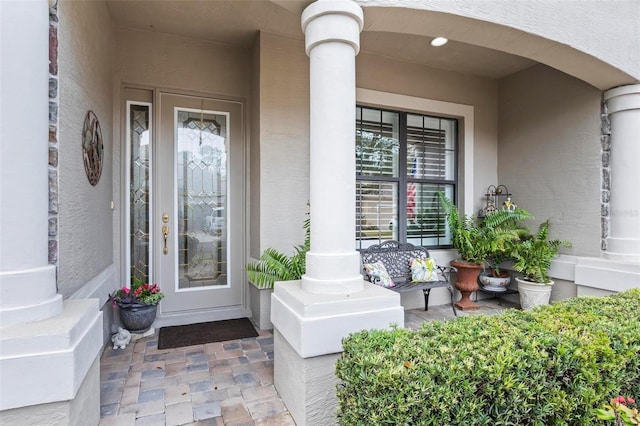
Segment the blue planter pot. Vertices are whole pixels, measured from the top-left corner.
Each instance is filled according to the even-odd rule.
[[[157,311],[157,305],[136,305],[134,306],[124,308],[120,307],[119,312],[121,321],[124,327],[125,328],[132,333],[142,333],[148,331],[155,319]]]

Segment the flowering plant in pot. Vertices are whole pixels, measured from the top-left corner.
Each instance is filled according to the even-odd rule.
[[[134,278],[131,288],[129,288],[124,286],[109,296],[113,304],[113,305],[122,308],[129,308],[142,305],[157,305],[165,295],[161,292],[160,287],[156,284],[150,285]]]
[[[132,281],[131,289],[125,286],[108,296],[112,302],[114,307],[118,306],[121,321],[125,328],[131,332],[138,333],[144,332],[148,330],[155,319],[157,311],[157,306],[161,299],[165,296],[157,284],[148,284],[134,277]]]

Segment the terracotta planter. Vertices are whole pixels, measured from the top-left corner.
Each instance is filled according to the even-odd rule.
[[[149,330],[156,317],[157,309],[157,305],[134,305],[136,306],[124,308],[120,307],[119,309],[120,319],[124,327],[131,333],[143,333]]]
[[[459,261],[450,261],[451,266],[457,268],[457,279],[455,286],[461,293],[462,297],[459,301],[455,303],[456,307],[462,310],[476,310],[480,308],[478,305],[471,301],[470,297],[472,293],[478,290],[479,288],[477,281],[479,273],[483,269],[482,265]]]

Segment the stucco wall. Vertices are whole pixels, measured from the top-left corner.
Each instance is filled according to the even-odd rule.
[[[260,186],[260,252],[270,246],[287,253],[293,253],[293,246],[303,242],[304,234],[302,227],[309,198],[309,62],[304,50],[304,45],[302,41],[261,33],[260,49]]]
[[[293,245],[301,243],[303,235],[301,227],[308,199],[309,125],[309,61],[302,42],[270,34],[262,34],[260,48],[260,145],[261,249],[272,247],[291,253]],[[490,184],[495,184],[497,180],[497,144],[498,134],[497,107],[498,85],[495,80],[454,73],[364,53],[356,57],[356,85],[362,88],[475,106],[475,140],[474,163],[475,177],[473,184],[475,211],[482,206],[482,196]]]
[[[59,17],[59,196],[59,246],[58,289],[63,296],[67,297],[112,263],[112,211],[109,204],[112,199],[112,156],[114,146],[112,104],[112,72],[114,40],[110,17],[105,3],[101,1],[91,2],[63,1],[58,3]],[[104,158],[101,179],[95,187],[90,185],[84,169],[81,145],[83,122],[89,109],[93,110],[100,121],[104,144]]]
[[[117,29],[116,34],[116,77],[119,82],[132,83],[153,87],[200,92],[206,94],[228,96],[238,98],[248,98],[250,94],[251,52],[247,50],[199,40],[191,38],[151,32],[125,29]]]
[[[249,140],[249,195],[248,199],[249,235],[249,255],[254,258],[259,258],[260,254],[260,219],[261,215],[260,200],[260,121],[260,77],[261,55],[260,45],[261,39],[259,34],[252,49],[251,99],[250,97],[250,116],[249,121],[250,125]]]
[[[599,2],[594,0],[584,1],[528,1],[510,2],[486,0],[474,1],[410,0],[355,0],[365,8],[365,30],[404,32],[430,36],[443,35],[452,39],[504,51],[533,59],[574,75],[580,75],[597,87],[605,89],[622,84],[630,84],[640,79],[640,2],[629,0]],[[441,12],[428,14],[421,11]],[[493,26],[486,23],[494,23],[500,26]]]
[[[537,229],[537,224],[548,218],[552,221],[551,236],[572,241],[574,248],[563,252],[584,256],[600,256],[600,91],[585,83],[543,65],[538,65],[501,80],[499,86],[499,175],[501,183],[505,183],[514,195],[515,203],[533,213],[536,219],[533,229]]]

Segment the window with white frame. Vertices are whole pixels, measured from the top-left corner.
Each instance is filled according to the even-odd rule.
[[[458,123],[456,119],[361,106],[356,106],[356,248],[361,249],[385,240],[393,239],[427,247],[449,247],[451,243],[446,227],[446,221],[438,201],[438,192],[442,192],[449,198],[455,200],[457,191]]]

